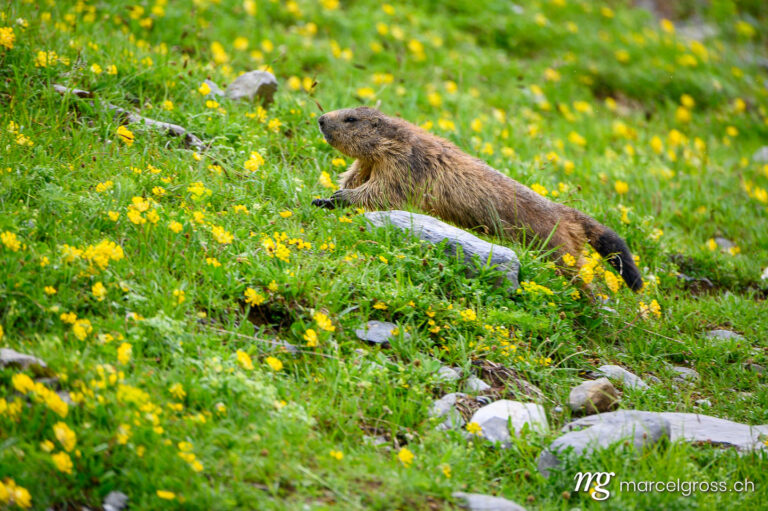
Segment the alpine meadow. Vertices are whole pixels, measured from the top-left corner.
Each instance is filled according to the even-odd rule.
[[[8,0],[0,4],[0,510],[547,510],[765,510],[768,493],[768,6],[763,0],[656,1],[524,0],[517,1],[427,0],[385,3],[369,0]],[[586,244],[582,253],[559,254],[540,237],[511,240],[482,229],[461,230],[428,217],[431,211],[375,212],[354,206],[325,209],[312,205],[340,190],[339,176],[355,161],[326,142],[317,120],[328,111],[369,106],[435,134],[548,199],[581,211],[626,240],[643,280],[634,293],[611,263]]]

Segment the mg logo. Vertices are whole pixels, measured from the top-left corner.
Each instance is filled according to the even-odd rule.
[[[574,478],[576,485],[574,491],[588,491],[592,499],[598,501],[602,501],[607,500],[610,496],[610,491],[606,488],[610,483],[615,474],[614,472],[578,472]]]

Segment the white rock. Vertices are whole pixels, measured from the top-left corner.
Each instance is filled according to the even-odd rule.
[[[491,386],[482,380],[472,375],[465,383],[465,389],[469,392],[482,392],[491,389]]]
[[[457,371],[450,367],[442,366],[437,372],[438,379],[445,381],[455,381],[459,379],[461,375]]]
[[[519,434],[526,425],[532,430],[545,434],[549,429],[545,412],[541,405],[533,403],[524,403],[508,400],[499,400],[476,410],[470,421],[476,423],[482,428],[481,436],[492,442],[500,442],[503,447],[508,447],[511,440],[510,428],[515,435]]]
[[[648,388],[648,385],[640,378],[636,375],[617,365],[603,365],[598,368],[597,373],[610,379],[621,381],[626,388],[635,389],[643,389]]]
[[[273,102],[273,97],[278,87],[278,83],[274,75],[266,71],[261,71],[255,70],[243,74],[236,78],[226,89],[226,95],[233,100],[260,98],[266,106]]]
[[[504,498],[479,494],[459,492],[455,492],[451,495],[456,499],[463,501],[461,506],[470,511],[527,511],[523,507],[514,502]]]

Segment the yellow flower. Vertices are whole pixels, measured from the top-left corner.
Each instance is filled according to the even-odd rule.
[[[50,453],[55,447],[55,445],[50,440],[46,440],[42,442],[41,441],[40,448],[45,452],[46,452]],[[3,501],[1,491],[0,493],[0,501]],[[3,483],[1,482],[0,482],[1,485]]]
[[[221,267],[221,263],[215,258],[213,257],[209,257],[204,260],[206,260],[206,264],[215,267]]]
[[[211,90],[208,84],[204,82],[198,87],[197,91],[204,96],[210,94]]]
[[[265,302],[265,297],[259,293],[254,289],[249,287],[245,290],[244,294],[246,303],[252,306],[256,306],[260,305]]]
[[[9,231],[4,232],[0,233],[0,240],[6,248],[12,251],[17,252],[21,248],[21,244],[16,235],[16,234]]]
[[[75,336],[80,340],[83,340],[93,331],[91,323],[88,319],[79,319],[74,322],[72,329]]]
[[[548,193],[547,189],[543,186],[537,183],[535,183],[531,185],[531,189],[535,192],[545,197]]]
[[[691,114],[689,110],[683,106],[679,106],[676,111],[675,116],[677,122],[682,123],[686,123],[690,122],[691,118]]]
[[[605,271],[604,278],[609,289],[614,293],[618,291],[621,285],[621,281],[617,278],[615,274],[609,271]]]
[[[376,95],[374,89],[370,87],[363,87],[357,89],[357,94],[360,98],[365,99],[374,99]]]
[[[181,289],[176,289],[173,291],[173,295],[176,299],[177,305],[179,305],[184,302],[186,298],[185,293],[185,291]]]
[[[273,280],[269,283],[268,288],[271,292],[277,292],[279,288],[279,287],[275,280]]]
[[[244,162],[244,168],[251,172],[255,172],[259,167],[265,163],[265,159],[261,155],[260,153],[256,152],[251,152],[249,160]]]
[[[335,327],[332,323],[328,316],[320,312],[316,312],[313,316],[313,318],[321,329],[331,332],[335,331]]]
[[[265,359],[265,361],[273,371],[279,371],[284,368],[282,363],[279,359],[270,356]]]
[[[428,103],[432,106],[436,108],[441,106],[442,104],[442,100],[441,96],[438,92],[434,91],[430,93],[427,96]]]
[[[415,457],[413,453],[406,447],[402,447],[399,451],[397,455],[398,460],[406,467],[409,467],[412,463]]]
[[[156,493],[159,498],[166,500],[172,500],[176,498],[176,496],[174,492],[163,490],[157,490]]]
[[[387,309],[387,305],[385,303],[381,302],[377,302],[373,307],[374,309],[385,310]]]
[[[52,455],[52,459],[57,469],[62,472],[68,474],[72,474],[73,465],[71,459],[67,453],[63,452],[59,452],[59,453]]]
[[[660,25],[663,31],[669,34],[674,34],[675,30],[675,28],[674,23],[667,19],[663,19],[660,21]]]
[[[134,142],[135,137],[133,133],[122,125],[117,128],[116,132],[118,136],[126,145],[130,147]]]
[[[630,58],[630,55],[628,51],[624,50],[618,50],[614,52],[615,58],[621,63],[625,63],[629,62]]]
[[[164,100],[161,105],[161,106],[164,110],[171,111],[174,109],[174,105],[172,101],[168,100]]]
[[[12,383],[18,392],[25,394],[35,389],[35,385],[33,380],[27,375],[23,373],[18,373],[12,376]]]
[[[335,190],[338,188],[332,180],[330,176],[327,172],[323,171],[321,174],[319,181],[322,186],[330,189]],[[335,158],[332,163],[336,161]],[[339,160],[344,161],[343,159],[338,159]]]
[[[302,337],[307,341],[307,347],[316,347],[318,344],[318,338],[317,334],[314,329],[307,329]]]
[[[293,215],[292,211],[286,210],[287,211],[283,211],[279,212],[279,215],[283,218],[288,218]]]
[[[13,49],[15,40],[15,35],[12,27],[0,27],[0,45],[8,49]]]
[[[233,241],[234,237],[233,235],[220,226],[214,226],[212,229],[212,234],[214,238],[218,243],[223,244],[229,244]]]
[[[716,242],[713,238],[709,238],[706,243],[706,247],[711,251],[715,251],[716,250],[718,246]]]
[[[571,131],[568,136],[568,139],[572,144],[583,147],[586,146],[587,142],[585,138],[578,133],[574,131]]]
[[[90,66],[91,73],[98,75],[102,73],[103,71],[100,65],[95,63]]]
[[[107,290],[105,286],[100,282],[96,282],[92,287],[92,293],[95,298],[99,301],[103,301],[107,294]]]
[[[175,383],[169,387],[170,394],[174,396],[177,400],[181,400],[187,395],[183,387],[180,383]]]
[[[117,357],[119,363],[124,365],[129,363],[131,359],[132,355],[132,346],[130,343],[124,342],[119,347],[117,351]]]
[[[482,428],[478,423],[474,422],[471,422],[467,424],[466,429],[470,434],[481,435],[482,433]]]
[[[115,222],[119,219],[120,213],[115,211],[108,211],[107,216],[108,214],[108,218],[112,221]]]
[[[336,450],[331,450],[329,454],[332,457],[339,461],[343,459],[343,452]]]
[[[546,81],[558,82],[561,78],[561,76],[559,72],[551,68],[547,68],[544,73],[544,77]]]
[[[575,265],[576,261],[574,257],[574,256],[569,253],[565,253],[562,257],[563,262],[565,265],[570,267]]]
[[[476,319],[476,315],[475,310],[467,308],[469,309],[462,310],[460,313],[462,320],[469,322],[469,321],[473,321]]]
[[[626,194],[629,190],[629,186],[626,182],[619,180],[617,180],[614,185],[615,191],[620,195]]]
[[[44,291],[48,296],[53,295],[57,293],[57,291],[55,287],[51,286],[46,286],[44,287]]]
[[[58,422],[53,426],[55,437],[67,452],[71,452],[74,448],[76,444],[76,433],[68,427],[70,426],[63,422]]]
[[[247,370],[252,370],[254,368],[251,357],[245,352],[241,350],[237,350],[236,355],[238,364],[243,368]]]

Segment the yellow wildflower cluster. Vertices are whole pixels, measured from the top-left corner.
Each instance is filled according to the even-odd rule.
[[[266,298],[254,289],[249,287],[244,291],[245,301],[249,306],[258,306],[265,302]]]
[[[275,233],[273,238],[266,236],[262,238],[261,242],[268,256],[272,258],[274,257],[287,263],[290,261],[291,250],[283,242],[288,239],[287,233]]]
[[[15,40],[15,35],[13,27],[0,27],[0,46],[1,46],[7,49],[13,49]]]
[[[545,286],[544,286],[532,281],[521,281],[520,285],[523,291],[534,295],[541,294],[549,296],[555,295],[553,291]]]
[[[12,378],[12,383],[15,389],[22,394],[30,394],[36,402],[43,403],[51,410],[62,418],[66,417],[68,413],[68,405],[61,397],[42,383],[33,381],[29,376],[23,373],[17,373]]]
[[[21,244],[16,234],[9,231],[5,231],[0,234],[0,240],[5,247],[9,250],[16,252],[20,250]]]
[[[7,478],[0,482],[0,505],[4,506],[16,506],[23,509],[31,507],[31,496],[28,490],[20,486],[18,486],[12,478]],[[2,43],[2,28],[0,28],[0,46]]]
[[[661,308],[659,304],[655,298],[647,305],[641,301],[639,303],[639,312],[642,318],[647,319],[652,315],[656,317],[661,317]]]
[[[321,329],[326,331],[333,332],[337,328],[333,324],[329,317],[323,313],[317,311],[313,316],[313,318]]]

